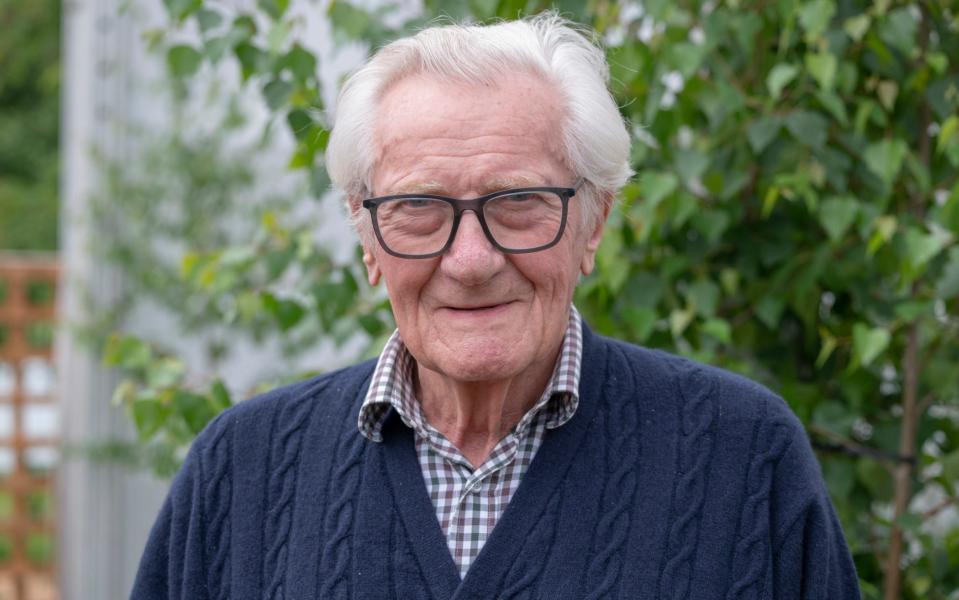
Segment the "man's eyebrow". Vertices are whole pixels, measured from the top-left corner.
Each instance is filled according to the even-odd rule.
[[[442,195],[445,190],[445,186],[435,181],[424,181],[420,182],[413,182],[400,186],[395,190],[390,193],[394,195],[403,194],[427,194]]]
[[[483,188],[479,193],[486,194],[516,188],[535,187],[544,185],[542,181],[536,180],[529,177],[520,175],[521,176],[506,176],[493,178],[486,181]]]
[[[509,189],[528,187],[535,187],[545,185],[542,181],[521,175],[519,176],[510,176],[494,177],[485,181],[478,193],[482,195]],[[390,195],[407,194],[423,194],[448,195],[446,186],[436,181],[421,181],[405,184],[392,191]]]

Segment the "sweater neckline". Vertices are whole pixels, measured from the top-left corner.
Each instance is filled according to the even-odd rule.
[[[583,356],[578,410],[565,425],[548,433],[512,499],[462,581],[447,545],[425,485],[416,455],[412,430],[404,426],[394,413],[383,428],[384,440],[374,451],[382,452],[399,515],[409,535],[414,552],[434,598],[493,598],[512,564],[512,558],[519,549],[567,471],[585,438],[599,402],[606,369],[606,349],[583,322]]]

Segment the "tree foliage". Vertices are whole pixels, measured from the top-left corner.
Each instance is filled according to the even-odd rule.
[[[635,180],[629,183],[609,221],[594,273],[577,290],[577,305],[598,331],[647,345],[664,348],[747,374],[780,392],[806,424],[851,545],[867,598],[955,598],[959,582],[959,529],[955,510],[959,493],[959,243],[959,14],[949,1],[784,0],[742,3],[648,1],[640,4],[597,1],[558,4],[563,13],[596,29],[607,48],[615,94],[633,130]],[[297,144],[288,166],[307,171],[318,193],[328,185],[321,162],[328,135],[316,57],[296,41],[297,19],[286,2],[261,0],[255,13],[236,13],[215,2],[166,0],[173,24],[154,36],[174,77],[184,82],[216,63],[233,63],[246,86],[255,87],[276,122],[285,122]],[[361,283],[355,263],[308,271],[299,294],[272,299],[269,285],[250,286],[251,273],[295,268],[308,263],[288,234],[283,261],[255,245],[186,253],[183,279],[216,306],[236,306],[236,312],[292,337],[310,320],[312,331],[346,333],[363,328],[375,338],[390,328],[387,310]],[[176,394],[189,393],[179,379],[160,377],[165,363],[137,348],[136,378],[122,392],[145,441],[186,423],[184,440],[223,405],[213,389],[201,412]],[[513,17],[549,8],[536,0],[426,1],[426,15],[392,28],[389,7],[370,12],[340,0],[331,0],[327,11],[340,41],[363,40],[375,47],[441,13],[458,18]],[[163,35],[187,26],[201,33],[192,43],[168,42]],[[151,379],[166,382],[167,395],[139,397]],[[127,352],[113,352],[113,362],[126,367]]]
[[[57,214],[59,51],[59,0],[32,1],[13,0],[0,5],[0,136],[0,249],[17,250],[54,250],[57,246],[58,219]]]

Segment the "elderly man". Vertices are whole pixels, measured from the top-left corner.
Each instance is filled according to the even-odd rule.
[[[370,284],[385,283],[398,327],[379,358],[244,402],[223,414],[196,441],[151,534],[133,594],[135,598],[443,599],[546,598],[859,598],[855,571],[804,431],[781,399],[748,380],[669,355],[598,337],[587,328],[571,303],[578,277],[590,273],[612,199],[630,174],[628,134],[607,87],[603,53],[566,22],[551,14],[485,27],[435,27],[388,45],[351,77],[341,93],[327,159],[332,178],[345,192],[363,247]]]

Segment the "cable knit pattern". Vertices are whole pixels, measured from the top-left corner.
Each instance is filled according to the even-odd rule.
[[[337,461],[333,477],[337,487],[327,514],[325,529],[327,542],[322,557],[322,564],[332,573],[322,583],[320,597],[327,599],[349,597],[348,583],[351,555],[351,536],[357,491],[361,476],[361,459],[368,442],[358,434],[354,427],[341,433],[337,455]]]
[[[588,569],[587,584],[588,600],[598,600],[610,597],[622,570],[622,559],[621,554],[630,526],[630,513],[634,505],[638,464],[637,406],[634,399],[617,401],[611,399],[604,405],[605,431],[598,435],[607,442],[605,462],[607,469],[606,485],[603,492],[602,511],[596,531],[593,559]],[[619,373],[620,378],[628,376],[635,383],[635,375],[631,369],[626,373]],[[618,357],[624,366],[630,364],[620,352]]]
[[[266,586],[266,597],[272,600],[281,600],[285,597],[283,583],[286,576],[287,546],[292,520],[293,502],[296,486],[296,469],[300,456],[302,432],[315,405],[308,396],[284,405],[278,419],[278,434],[274,434],[274,443],[270,451],[271,472],[268,487],[268,497],[266,527],[264,539],[267,549],[264,569]]]
[[[687,368],[676,373],[682,399],[680,423],[682,436],[678,445],[677,468],[678,477],[673,491],[672,514],[668,537],[668,550],[662,559],[660,597],[675,600],[690,597],[690,581],[694,568],[693,562],[698,541],[710,460],[713,455],[714,435],[712,429],[716,411],[714,403],[714,379],[695,366],[687,364]]]
[[[207,548],[212,548],[211,567],[209,571],[208,584],[211,598],[218,600],[228,599],[230,594],[229,558],[230,552],[230,522],[229,511],[232,494],[231,475],[231,437],[224,427],[203,452],[203,463],[208,466],[209,481],[204,499],[204,513],[209,516],[208,539]]]
[[[645,598],[703,600],[744,599],[799,600],[803,591],[820,590],[819,599],[858,600],[857,576],[802,426],[782,400],[760,386],[735,375],[662,353],[602,339],[585,328],[579,408],[566,424],[548,431],[518,490],[463,580],[450,554],[417,460],[413,432],[393,414],[378,443],[362,437],[355,424],[375,366],[371,361],[232,406],[200,435],[175,480],[146,547],[131,597],[137,600],[230,599],[477,600]],[[805,514],[819,516],[790,529]]]
[[[395,510],[391,515],[388,537],[392,563],[386,575],[388,579],[388,588],[391,592],[390,600],[413,600],[431,597],[426,589],[423,575],[418,564],[412,554],[412,550],[406,540],[406,534],[401,525]]]
[[[757,450],[753,455],[748,469],[746,483],[746,497],[741,513],[738,538],[734,552],[734,579],[726,598],[730,600],[757,598],[762,587],[760,581],[766,574],[770,540],[769,499],[775,465],[790,445],[791,440],[786,434],[789,428],[787,424],[766,419],[761,422],[755,442]]]
[[[549,558],[548,553],[541,553],[541,549],[550,549],[557,534],[557,519],[560,508],[561,495],[557,494],[553,496],[534,528],[532,534],[519,552],[517,558],[505,579],[507,585],[501,593],[497,594],[497,598],[508,599],[527,599],[535,597],[535,586]]]

